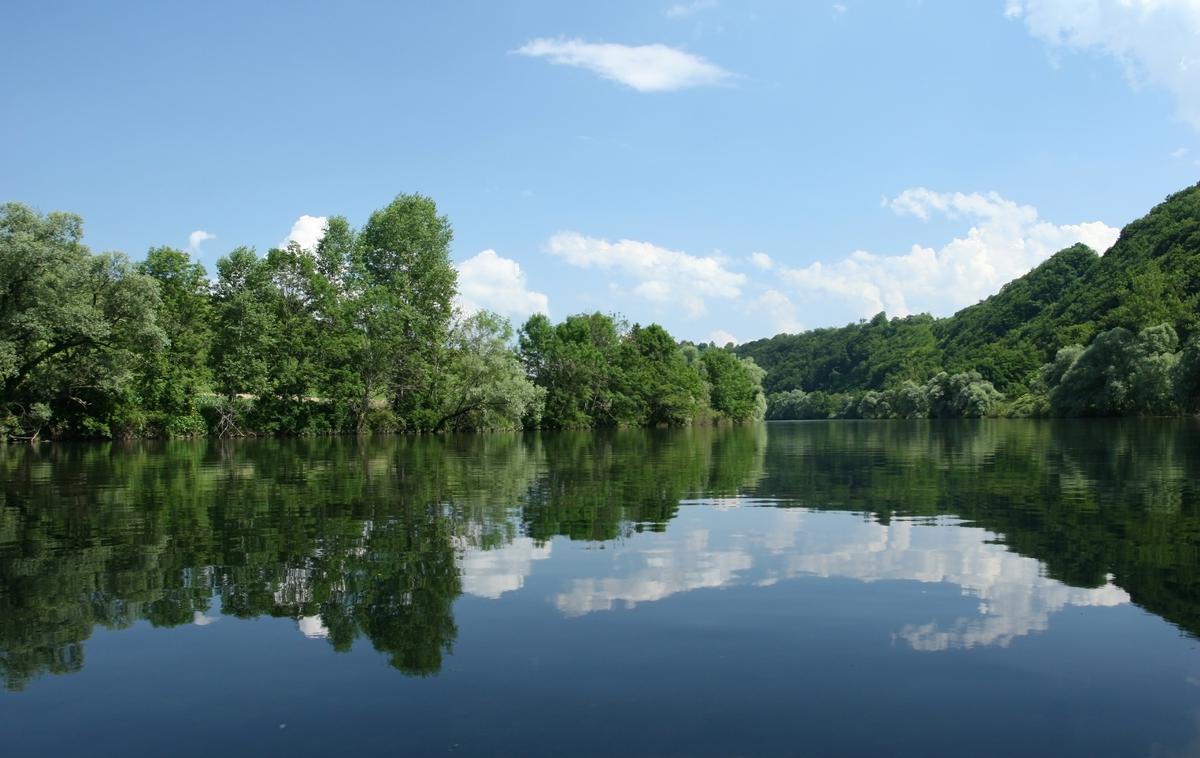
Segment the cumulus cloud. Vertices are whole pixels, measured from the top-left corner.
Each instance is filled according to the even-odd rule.
[[[833,263],[817,262],[802,268],[784,269],[782,278],[800,290],[826,292],[858,302],[861,316],[869,316],[884,309],[894,316],[923,311],[944,315],[992,294],[1009,281],[1025,273],[1057,251],[1080,241],[1103,253],[1115,242],[1120,230],[1098,221],[1059,226],[1041,219],[1033,206],[1019,205],[994,193],[937,193],[924,188],[912,188],[884,203],[898,214],[925,220],[937,215],[974,222],[966,233],[937,249],[915,245],[902,255],[880,255],[861,250]]]
[[[709,334],[709,341],[714,344],[722,347],[729,343],[740,344],[741,340],[729,332],[724,330],[716,330]]]
[[[665,15],[669,18],[676,19],[689,17],[699,12],[716,7],[718,4],[717,0],[691,0],[691,2],[679,2],[672,5],[665,11]]]
[[[773,262],[768,254],[761,252],[753,252],[749,257],[750,262],[757,267],[763,270],[770,270],[773,266]]]
[[[725,262],[716,256],[699,257],[661,247],[648,242],[629,240],[616,241],[587,237],[575,232],[562,232],[551,237],[547,244],[547,250],[572,266],[616,271],[635,281],[632,293],[651,302],[680,305],[693,317],[706,312],[706,298],[738,298],[746,281],[746,275],[726,269]]]
[[[1122,64],[1131,83],[1136,86],[1147,85],[1164,88],[1176,98],[1180,118],[1200,130],[1200,4],[1194,0],[1009,0],[1005,12],[1008,17],[1022,20],[1031,34],[1052,46],[1078,50],[1097,50],[1113,57]]]
[[[194,253],[199,252],[201,244],[205,241],[215,239],[215,235],[203,230],[197,230],[190,233],[188,237],[188,241],[189,249]]]
[[[542,38],[532,40],[514,52],[530,57],[547,59],[552,64],[579,67],[642,92],[659,92],[722,83],[731,77],[730,73],[701,57],[661,44],[633,46],[610,43],[590,43],[577,39],[557,39]]]
[[[549,314],[548,298],[545,294],[528,289],[525,273],[516,261],[500,256],[493,250],[487,249],[458,264],[458,304],[463,313],[470,314],[485,308],[517,320],[522,320],[534,313]]]
[[[804,331],[804,326],[799,319],[799,310],[797,306],[788,296],[776,289],[772,288],[766,290],[748,304],[748,312],[765,320],[771,327],[774,333],[796,333]]]
[[[295,222],[287,235],[278,246],[282,248],[294,241],[299,244],[302,249],[313,251],[324,235],[328,218],[324,216],[314,216],[305,214],[300,216]]]

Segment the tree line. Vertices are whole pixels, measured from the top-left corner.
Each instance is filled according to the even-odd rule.
[[[1030,383],[1030,389],[1014,399],[1006,397],[977,371],[950,374],[944,371],[923,383],[906,380],[887,389],[845,393],[807,392],[796,389],[768,395],[767,419],[857,418],[861,419],[926,418],[1132,416],[1169,416],[1200,413],[1200,338],[1194,338],[1181,348],[1178,336],[1171,324],[1162,324],[1134,333],[1120,326],[1101,333],[1088,346],[1072,345],[1060,349],[1052,361],[1043,365]]]
[[[477,430],[675,424],[720,420],[742,421],[763,415],[762,372],[750,361],[708,346],[680,345],[659,325],[642,326],[598,313],[570,317],[555,326],[544,315],[533,316],[517,333],[505,318],[488,311],[465,314],[455,307],[457,276],[449,255],[453,228],[429,197],[402,194],[356,229],[343,217],[331,217],[314,250],[293,242],[262,255],[241,246],[218,261],[214,278],[184,251],[158,246],[137,263],[120,253],[93,254],[82,242],[82,219],[70,213],[41,214],[15,202],[0,209],[0,438],[113,437]]]
[[[738,346],[737,354],[755,359],[767,372],[763,383],[768,394],[778,398],[772,412],[790,417],[947,415],[952,409],[939,401],[947,382],[973,389],[954,406],[956,415],[1018,414],[1085,415],[1167,414],[1196,412],[1194,358],[1200,333],[1200,188],[1199,184],[1172,195],[1143,218],[1126,225],[1113,247],[1102,256],[1082,244],[1062,250],[994,295],[945,319],[923,314],[897,318],[882,313],[856,324],[773,337]],[[1053,393],[1068,364],[1086,350],[1093,351],[1068,381],[1080,381],[1101,353],[1113,356],[1107,398],[1070,402],[1068,389]],[[1148,352],[1162,357],[1157,372],[1130,368]],[[1177,373],[1168,381],[1165,363],[1175,363]],[[931,395],[926,412],[916,389]],[[1057,374],[1042,368],[1049,363],[1061,367]],[[1003,402],[987,386],[1009,398]],[[1145,329],[1156,329],[1143,339]]]

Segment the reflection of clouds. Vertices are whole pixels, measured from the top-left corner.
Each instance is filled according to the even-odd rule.
[[[896,635],[918,650],[938,650],[979,645],[1008,645],[1012,638],[1047,629],[1051,615],[1069,606],[1113,606],[1129,602],[1129,595],[1109,581],[1100,588],[1072,588],[1043,575],[1039,561],[1012,553],[995,541],[995,535],[980,528],[960,526],[950,520],[924,521],[898,520],[883,526],[855,514],[755,508],[725,514],[704,506],[683,510],[666,534],[644,534],[613,548],[614,577],[574,579],[555,600],[558,609],[569,616],[665,598],[678,592],[746,583],[764,587],[797,576],[840,577],[863,581],[898,580],[958,585],[963,595],[979,600],[976,612],[940,626],[937,622],[905,625]],[[728,531],[705,528],[716,520],[735,519]]]
[[[1039,561],[1012,553],[994,542],[994,535],[980,528],[953,526],[948,522],[924,524],[901,520],[885,525],[860,521],[840,537],[815,529],[830,513],[813,520],[810,513],[801,513],[799,522],[801,538],[797,551],[787,556],[782,569],[783,576],[809,575],[853,578],[861,581],[900,580],[959,585],[963,595],[979,599],[976,616],[961,617],[945,628],[935,623],[905,625],[897,635],[918,650],[934,650],[981,645],[1006,645],[1015,637],[1047,629],[1050,615],[1068,606],[1113,606],[1129,602],[1129,595],[1109,582],[1098,588],[1073,588],[1043,575]]]
[[[327,638],[330,632],[323,622],[320,616],[304,616],[297,619],[297,624],[300,631],[305,637],[312,639]]]
[[[459,562],[463,592],[490,599],[499,598],[503,593],[520,589],[523,585],[525,577],[532,573],[532,562],[549,558],[551,553],[551,543],[539,545],[529,537],[517,537],[510,544],[486,550],[462,544]]]
[[[643,563],[626,576],[600,579],[573,579],[568,590],[556,597],[556,605],[566,616],[575,616],[599,610],[610,610],[618,601],[630,608],[638,603],[659,600],[675,593],[701,588],[714,588],[729,585],[743,572],[753,566],[753,560],[748,553],[738,549],[720,550],[709,549],[709,530],[697,528],[676,535],[658,534],[653,547],[638,551]]]
[[[220,616],[211,616],[201,611],[197,610],[193,612],[193,617],[192,624],[198,626],[207,626],[219,620]]]

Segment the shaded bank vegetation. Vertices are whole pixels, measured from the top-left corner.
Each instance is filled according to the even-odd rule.
[[[709,420],[762,418],[761,373],[748,361],[681,346],[661,327],[633,325],[603,314],[578,315],[556,325],[537,315],[522,328],[518,352],[513,327],[494,312],[462,313],[455,308],[456,272],[450,260],[451,226],[428,197],[402,194],[356,230],[344,218],[332,217],[313,251],[292,243],[261,256],[243,246],[217,261],[214,279],[182,250],[154,248],[137,264],[120,253],[93,254],[82,243],[82,220],[66,213],[39,214],[17,203],[0,206],[0,438],[179,436],[512,429],[516,428],[678,424]]]
[[[1114,246],[1102,257],[1082,244],[1065,249],[987,299],[942,320],[925,314],[893,319],[882,313],[859,324],[778,336],[741,345],[735,350],[767,370],[763,385],[770,399],[770,418],[884,418],[922,416],[1035,415],[1168,415],[1200,412],[1200,185],[1174,194],[1143,218],[1126,225]]]

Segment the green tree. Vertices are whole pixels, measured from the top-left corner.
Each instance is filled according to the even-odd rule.
[[[212,364],[217,388],[225,399],[218,430],[221,434],[238,432],[234,412],[239,394],[259,396],[268,389],[269,366],[268,361],[277,331],[271,303],[273,295],[269,269],[251,248],[240,247],[217,262],[218,276],[214,296],[216,333],[212,353]]]
[[[184,436],[202,434],[206,431],[198,406],[199,397],[210,388],[208,361],[213,336],[210,290],[205,270],[200,263],[191,261],[186,252],[167,247],[158,247],[150,250],[138,267],[140,271],[157,281],[161,303],[156,319],[164,331],[167,342],[166,350],[145,354],[139,368],[140,401],[151,416],[153,426],[166,436]]]
[[[1200,334],[1196,334],[1187,344],[1181,354],[1176,366],[1174,382],[1176,402],[1185,412],[1192,413],[1200,412]]]
[[[762,390],[762,381],[764,373],[751,358],[738,358],[734,353],[721,349],[709,349],[699,354],[710,389],[709,400],[712,409],[724,418],[740,421],[762,418],[765,411],[765,402]]]
[[[492,312],[480,311],[464,318],[454,325],[449,336],[447,369],[437,378],[437,419],[432,427],[436,431],[447,429],[518,429],[526,418],[536,424],[545,392],[527,377],[520,361],[510,345],[513,335],[512,327],[507,320]]]
[[[679,347],[667,331],[656,323],[645,327],[635,325],[623,344],[620,353],[620,370],[618,390],[614,393],[617,422],[635,425],[681,425],[691,421],[706,400],[703,379],[686,361]]]
[[[39,214],[17,203],[0,206],[0,411],[11,433],[37,434],[46,422],[62,433],[109,436],[139,432],[133,370],[138,357],[159,352],[166,342],[156,317],[159,309],[158,286],[152,278],[143,274],[121,253],[91,254],[81,242],[83,221],[77,216],[63,213]]]
[[[354,286],[361,293],[355,315],[366,338],[361,356],[366,374],[384,381],[392,409],[408,428],[428,429],[437,421],[432,394],[434,379],[445,366],[445,347],[452,317],[457,275],[448,251],[454,233],[446,216],[438,214],[434,201],[424,195],[399,195],[390,205],[373,213],[357,237]]]

